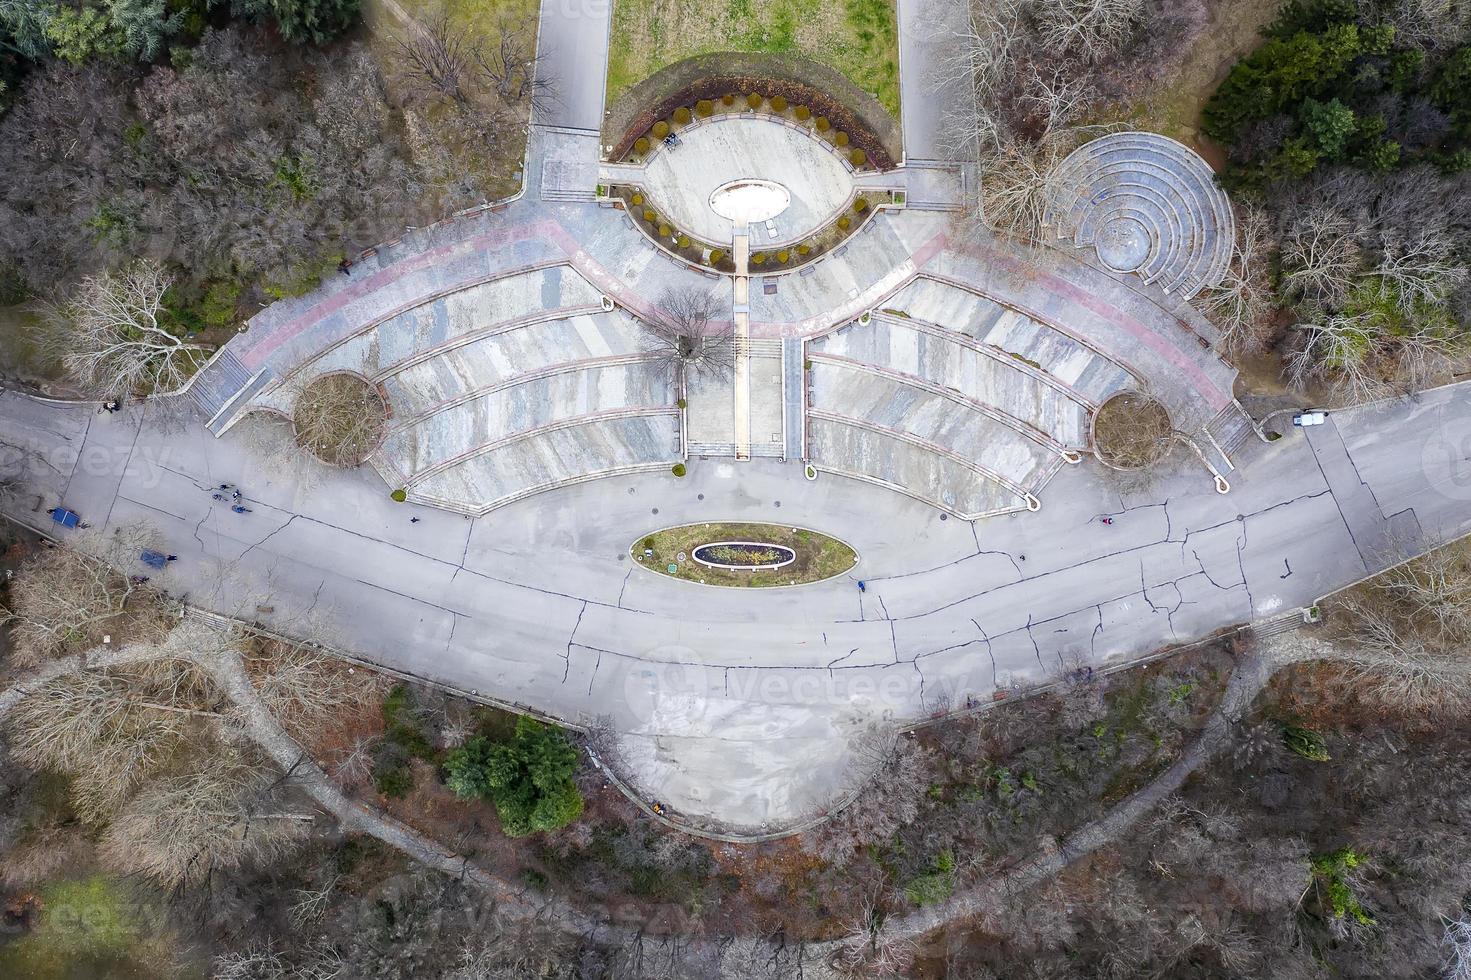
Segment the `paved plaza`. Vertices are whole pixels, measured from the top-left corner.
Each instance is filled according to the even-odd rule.
[[[1112,167],[1082,166],[1056,199],[1072,245],[1028,250],[956,220],[973,189],[967,167],[946,162],[923,73],[940,31],[923,33],[923,4],[900,3],[906,162],[891,173],[853,176],[838,158],[795,129],[782,146],[724,141],[735,121],[695,127],[680,150],[655,154],[641,180],[689,230],[710,219],[709,193],[742,176],[783,182],[802,205],[773,219],[780,230],[825,220],[861,185],[902,191],[839,247],[798,268],[754,272],[744,258],[767,229],[727,224],[738,272],[723,277],[675,256],[593,188],[628,171],[599,160],[606,16],[545,5],[541,37],[561,98],[532,126],[524,195],[385,242],[310,295],[261,310],[181,397],[196,413],[180,430],[177,406],[143,405],[118,413],[0,393],[0,438],[33,462],[10,516],[44,529],[46,507],[68,505],[100,528],[147,520],[179,557],[158,580],[194,603],[291,632],[309,623],[339,649],[387,669],[616,736],[609,762],[643,801],[659,800],[685,826],[746,834],[790,830],[838,805],[868,776],[859,746],[872,727],[919,722],[1059,679],[1083,664],[1104,669],[1241,624],[1285,615],[1398,559],[1471,530],[1471,399],[1463,386],[1333,414],[1326,426],[1263,443],[1232,395],[1236,372],[1217,352],[1218,332],[1184,301],[1213,277],[1230,222],[1203,193],[1149,198]],[[743,520],[788,523],[837,536],[860,554],[852,573],[816,585],[747,591],[706,587],[636,568],[629,542],[674,524]],[[391,408],[386,436],[365,467],[307,477],[267,467],[240,425],[253,412],[286,413],[311,378],[348,371],[379,385]],[[1147,390],[1189,440],[1151,482],[1124,487],[1090,457],[1092,416],[1109,396]],[[647,329],[667,288],[709,290],[723,305],[710,329],[733,334],[732,376],[677,379],[652,356]],[[811,187],[819,166],[787,174],[794,158],[823,152],[844,171]],[[241,485],[252,510],[239,515],[211,500],[213,486]],[[725,170],[680,164],[716,155],[740,161]]]

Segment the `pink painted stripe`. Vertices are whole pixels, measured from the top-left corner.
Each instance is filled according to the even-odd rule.
[[[427,250],[407,259],[386,266],[315,304],[293,319],[275,328],[259,343],[237,356],[249,369],[258,369],[277,350],[303,332],[344,308],[348,304],[406,276],[443,261],[453,254],[492,250],[532,238],[547,236],[553,227],[557,227],[554,222],[544,220],[536,222],[497,229]]]

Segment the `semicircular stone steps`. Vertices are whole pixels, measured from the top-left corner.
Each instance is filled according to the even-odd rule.
[[[1162,135],[1147,133],[1115,133],[1086,144],[1069,155],[1054,174],[1049,189],[1047,223],[1061,239],[1094,249],[1101,264],[1114,272],[1138,274],[1148,282],[1158,283],[1164,291],[1189,297],[1222,279],[1234,249],[1234,217],[1229,202],[1205,161],[1187,147]]]

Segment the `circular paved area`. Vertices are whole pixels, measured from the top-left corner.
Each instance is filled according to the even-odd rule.
[[[1059,238],[1094,247],[1100,264],[1115,272],[1136,273],[1168,292],[1189,297],[1222,279],[1234,248],[1234,219],[1229,202],[1206,162],[1184,145],[1152,133],[1114,133],[1084,145],[1068,156],[1055,176],[1049,197],[1049,221]]]
[[[805,131],[770,118],[746,114],[714,117],[680,131],[678,148],[660,147],[647,162],[642,186],[654,207],[688,234],[712,244],[730,244],[733,239],[732,222],[713,211],[710,200],[716,191],[734,182],[767,181],[781,186],[791,195],[788,205],[773,219],[775,238],[765,228],[757,235],[753,229],[753,247],[791,243],[806,238],[833,219],[854,193],[854,182],[845,165],[829,145]]]

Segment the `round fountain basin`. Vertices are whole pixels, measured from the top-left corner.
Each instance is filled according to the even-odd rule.
[[[774,181],[756,178],[742,178],[719,185],[709,197],[709,206],[715,213],[737,225],[749,225],[764,222],[784,212],[791,202],[790,192],[785,186]]]
[[[700,545],[692,550],[691,557],[694,561],[707,567],[734,571],[782,568],[795,562],[796,554],[792,548],[771,543],[738,541],[723,541]]]

